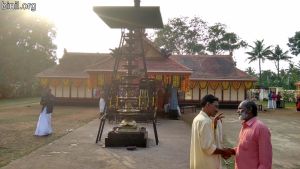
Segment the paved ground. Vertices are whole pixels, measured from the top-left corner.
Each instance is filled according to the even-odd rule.
[[[270,128],[273,153],[273,169],[300,169],[300,112],[297,112],[293,109],[280,109],[276,110],[270,110],[259,112],[258,117],[260,119]],[[236,145],[237,140],[239,132],[241,126],[236,114],[236,110],[219,110],[224,113],[225,117],[223,121],[223,127],[226,140],[232,145]],[[184,115],[185,121],[190,122],[197,113],[190,113]]]
[[[181,120],[161,120],[157,126],[159,139],[159,146],[155,145],[153,129],[151,124],[146,124],[149,139],[148,148],[138,148],[134,151],[129,151],[124,148],[103,148],[102,143],[98,144],[95,144],[96,135],[98,127],[99,120],[97,119],[61,138],[43,147],[20,159],[14,161],[1,169],[99,169],[179,169],[185,169],[189,168],[190,126]],[[103,136],[107,136],[107,131],[112,128],[111,124],[106,124],[104,134]]]
[[[102,144],[94,144],[97,132],[99,120],[97,119],[57,140],[39,149],[24,157],[14,161],[0,169],[99,169],[178,169],[187,169],[189,166],[190,126],[181,120],[161,120],[157,127],[160,142],[157,147],[154,142],[154,136],[151,123],[146,125],[148,131],[149,143],[148,148],[139,148],[134,151],[129,151],[124,148],[103,148]],[[300,116],[300,112],[281,110],[260,112],[258,117],[267,124],[270,129],[272,134],[273,156],[273,169],[300,169]],[[234,110],[219,110],[225,113],[224,126],[225,137],[231,145],[235,145],[240,127],[240,123],[238,120]],[[184,121],[190,122],[197,113],[188,113],[184,114]],[[112,128],[112,124],[106,124],[103,137],[107,135],[107,131]]]
[[[285,111],[279,109],[275,110],[264,112],[259,113],[259,118],[270,128],[273,153],[273,169],[300,169],[300,113],[293,110]],[[226,138],[231,144],[235,145],[240,127],[239,121],[235,113],[231,113],[229,110],[225,112],[226,119],[224,125],[224,131]]]

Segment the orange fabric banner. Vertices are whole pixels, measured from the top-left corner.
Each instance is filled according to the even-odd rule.
[[[61,81],[60,79],[51,79],[50,83],[51,83],[52,86],[56,87],[60,85]]]
[[[77,88],[79,88],[82,84],[82,80],[80,79],[72,79],[72,84]]]
[[[89,89],[94,88],[95,88],[97,84],[96,85],[97,81],[97,76],[95,75],[90,75],[90,77],[88,81],[88,87]]]

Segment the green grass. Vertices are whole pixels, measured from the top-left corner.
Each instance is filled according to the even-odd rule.
[[[32,104],[39,103],[40,99],[39,97],[35,97],[31,98],[26,98],[10,99],[0,99],[0,108],[10,107],[13,106],[28,105]]]
[[[33,136],[41,108],[41,104],[40,106],[39,103],[40,98],[25,98],[21,99],[6,99],[0,100],[0,130],[1,128],[0,137],[0,168],[6,165],[12,161],[32,152],[38,148],[48,144],[53,141],[69,133],[68,129],[75,129],[82,126],[87,123],[97,118],[97,114],[98,110],[96,107],[83,107],[61,106],[55,106],[52,116],[53,117],[52,122],[54,132],[51,136],[45,137],[37,137]]]
[[[293,102],[285,102],[285,108],[296,108],[296,104]],[[267,107],[268,101],[260,101],[261,104],[262,102],[263,107]]]

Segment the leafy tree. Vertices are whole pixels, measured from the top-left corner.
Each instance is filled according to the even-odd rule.
[[[300,70],[300,60],[297,65],[295,65],[296,68]]]
[[[225,29],[226,26],[225,25],[220,23],[216,23],[215,25],[209,27],[208,34],[209,32],[209,40],[207,48],[208,51],[213,53],[214,54],[219,54],[219,52],[221,49],[220,42],[226,32]]]
[[[286,86],[285,85],[285,89],[293,89],[293,90],[295,89],[295,85],[294,84],[299,81],[300,81],[300,69],[299,69],[296,67],[291,63],[289,64],[289,68],[285,70],[285,74],[287,75],[283,76],[284,78],[283,82]]]
[[[220,54],[226,51],[232,52],[236,49],[247,46],[245,42],[240,40],[238,36],[235,33],[231,32],[230,33],[226,32],[226,25],[218,23],[214,25],[209,27],[206,22],[197,17],[190,19],[187,17],[182,17],[180,18],[176,18],[170,19],[163,29],[155,32],[154,43],[165,51],[168,51],[177,54],[205,54],[208,52],[215,54]]]
[[[164,26],[164,28],[156,32],[155,35],[154,43],[158,46],[165,49],[167,51],[178,54],[200,54],[204,53],[205,47],[205,40],[207,39],[206,34],[207,27],[207,23],[199,18],[195,17],[191,19],[187,17],[181,17],[179,18],[174,18],[168,21],[168,24]]]
[[[275,62],[275,66],[277,70],[277,77],[279,81],[279,73],[280,67],[280,63],[281,59],[283,61],[291,61],[289,60],[293,57],[288,56],[288,51],[283,52],[283,51],[279,46],[278,44],[272,52],[272,53],[268,58],[269,60],[273,60]]]
[[[247,45],[247,43],[239,38],[235,33],[231,32],[230,33],[226,32],[226,25],[220,23],[216,23],[215,25],[209,27],[208,31],[209,35],[207,50],[208,51],[213,53],[214,54],[220,54],[224,52],[224,51],[228,51],[232,54],[233,51],[240,48],[241,47],[246,47]]]
[[[0,23],[6,23],[0,25],[0,97],[12,95],[12,92],[18,88],[24,93],[20,95],[25,95],[30,94],[30,91],[34,83],[36,74],[54,64],[56,59],[56,46],[52,42],[56,35],[53,24],[48,22],[45,19],[26,11],[18,10],[19,11],[0,10]]]
[[[263,43],[264,40],[258,41],[260,40],[258,40],[254,42],[254,46],[249,45],[249,47],[253,50],[249,52],[246,52],[246,53],[251,56],[246,59],[250,60],[249,63],[250,63],[257,60],[259,61],[259,84],[261,85],[262,80],[261,77],[262,77],[261,70],[261,62],[262,62],[271,55],[271,49],[270,51],[271,46],[264,47],[266,46]]]
[[[253,77],[257,77],[257,76],[254,69],[252,67],[248,67],[245,71],[247,74]]]
[[[277,84],[278,82],[276,80],[276,74],[270,70],[264,70],[266,71],[262,71],[261,78],[260,87],[262,87],[263,86],[269,88],[267,87],[278,86]]]
[[[300,31],[299,31],[297,32],[296,32],[294,36],[288,39],[289,43],[287,44],[290,48],[290,50],[292,54],[298,56],[296,55],[300,54]]]

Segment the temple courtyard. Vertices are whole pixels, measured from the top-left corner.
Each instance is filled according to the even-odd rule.
[[[102,139],[98,144],[95,144],[96,136],[99,124],[99,120],[97,117],[98,108],[85,108],[81,107],[70,109],[73,107],[56,107],[53,116],[53,120],[54,134],[47,137],[37,138],[33,135],[34,131],[35,121],[38,116],[39,105],[34,104],[24,107],[22,105],[15,108],[0,108],[0,118],[4,123],[0,123],[1,133],[1,140],[0,145],[1,151],[10,147],[4,147],[10,142],[15,142],[20,149],[26,149],[20,145],[24,142],[25,146],[39,147],[28,154],[13,161],[0,169],[54,169],[58,168],[71,169],[139,169],[143,168],[148,169],[184,169],[189,167],[190,124],[193,118],[198,113],[184,112],[182,120],[170,120],[166,118],[160,118],[157,126],[159,141],[159,145],[156,147],[154,137],[152,124],[140,124],[147,128],[148,132],[148,148],[137,148],[136,150],[130,151],[125,148],[104,148],[103,138],[107,136],[107,132],[112,129],[113,123],[106,123]],[[280,109],[276,110],[269,110],[258,113],[259,118],[267,124],[271,131],[272,136],[273,154],[273,169],[300,169],[300,163],[299,157],[300,147],[300,112],[296,112],[295,109]],[[236,115],[235,110],[219,110],[225,114],[224,123],[224,132],[227,146],[231,146],[235,145],[240,127],[240,123]],[[4,141],[4,136],[2,131],[7,131],[9,120],[4,121],[9,113],[16,115],[18,110],[22,115],[18,116],[19,120],[18,128],[13,129],[13,132],[18,132],[23,130],[21,128],[23,124],[25,134],[15,134],[12,139]],[[31,113],[31,119],[26,121],[32,121],[29,126],[24,122],[20,122],[27,115]],[[83,112],[71,116],[71,111]],[[38,146],[41,142],[46,143],[42,146]],[[7,136],[13,137],[13,134],[8,134]],[[65,111],[64,115],[58,114]],[[73,125],[77,123],[79,128]]]

